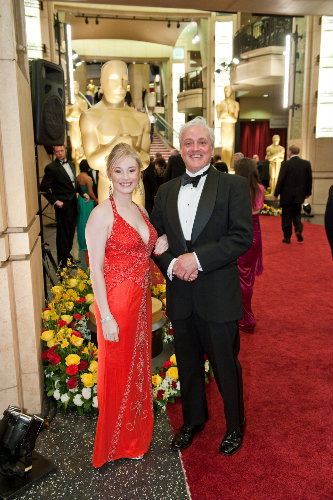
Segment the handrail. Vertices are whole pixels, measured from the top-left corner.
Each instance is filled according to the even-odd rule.
[[[93,106],[92,105],[88,99],[86,97],[80,90],[78,93],[80,96],[81,97],[88,103],[88,106],[89,108]]]
[[[180,78],[180,92],[189,90],[194,89],[202,88],[203,86],[202,75],[202,70],[192,70]]]
[[[172,149],[173,147],[173,140],[174,136],[179,137],[179,133],[158,113],[155,112],[154,115],[156,119],[156,125],[158,130],[162,136],[167,142]],[[158,126],[159,122],[161,124],[160,129]]]

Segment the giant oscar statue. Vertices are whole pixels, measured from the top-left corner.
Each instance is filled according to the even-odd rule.
[[[269,184],[271,188],[271,194],[273,194],[275,190],[276,185],[282,161],[284,160],[285,150],[283,146],[279,145],[280,139],[280,135],[274,135],[272,138],[272,144],[266,148],[266,157],[269,161],[269,171],[270,179]]]
[[[72,158],[75,164],[77,173],[79,172],[79,164],[84,155],[84,152],[82,147],[81,130],[80,132],[79,120],[82,112],[88,109],[88,104],[83,98],[79,96],[79,83],[74,80],[74,94],[75,100],[74,104],[70,104],[66,106],[66,121],[69,122],[69,132],[72,149]]]
[[[102,100],[81,115],[80,124],[83,145],[88,163],[92,168],[99,171],[98,197],[99,203],[109,197],[109,181],[105,174],[105,159],[116,144],[123,142],[128,143],[137,150],[140,155],[144,169],[149,165],[150,138],[150,122],[146,114],[123,105],[128,82],[127,67],[124,62],[117,60],[112,60],[104,64],[101,70],[101,85],[104,91]],[[134,192],[133,197],[135,202],[144,205],[144,191],[142,181],[139,186]]]
[[[229,169],[232,165],[232,160],[234,151],[235,133],[235,123],[237,122],[239,111],[239,103],[231,98],[232,90],[231,86],[224,87],[225,99],[216,105],[217,117],[221,124],[221,133],[222,155],[222,159],[227,165]]]

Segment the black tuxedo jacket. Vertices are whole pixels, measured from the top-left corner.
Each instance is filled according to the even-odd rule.
[[[293,156],[289,160],[282,163],[274,194],[276,197],[280,195],[280,201],[281,205],[286,204],[298,203],[303,203],[306,196],[310,196],[312,191],[312,171],[310,162],[302,159],[297,156]]]
[[[178,213],[177,201],[181,182],[179,177],[162,185],[157,194],[151,220],[159,235],[167,234],[170,249],[159,256],[154,256],[155,261],[167,279],[167,313],[171,320],[185,319],[191,315],[193,308],[205,321],[224,322],[241,318],[243,314],[240,285],[237,263],[237,258],[250,248],[253,240],[253,229],[250,194],[247,179],[234,175],[226,175],[211,167],[208,173],[198,206],[192,232],[191,251],[195,251],[203,270],[199,272],[198,278],[192,282],[186,282],[175,277],[170,281],[166,275],[169,264],[173,258],[189,251],[182,231]]]
[[[44,176],[40,185],[40,190],[52,206],[58,200],[64,202],[64,208],[68,204],[73,203],[74,199],[76,202],[76,193],[79,193],[82,197],[84,193],[81,187],[77,182],[74,162],[68,161],[73,173],[75,181],[74,186],[69,176],[59,160],[56,159],[45,167]]]

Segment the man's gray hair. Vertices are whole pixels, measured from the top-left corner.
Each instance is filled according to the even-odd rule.
[[[235,156],[239,159],[237,160],[240,160],[244,158],[244,154],[241,152],[237,152],[235,153],[234,154],[234,158]]]
[[[181,145],[182,141],[182,140],[184,132],[188,129],[194,126],[199,126],[205,129],[206,129],[209,134],[212,148],[214,146],[215,138],[213,129],[209,127],[204,117],[199,116],[181,126],[179,133],[179,140]]]

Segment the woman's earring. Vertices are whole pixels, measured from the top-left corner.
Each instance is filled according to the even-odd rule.
[[[113,189],[112,184],[110,181],[109,188],[109,196],[110,198],[113,194]]]

